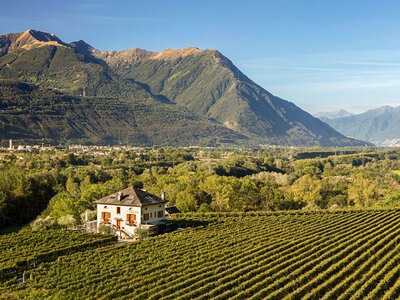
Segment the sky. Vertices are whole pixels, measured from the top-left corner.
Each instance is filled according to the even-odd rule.
[[[292,102],[311,113],[344,109],[357,113],[384,105],[400,106],[400,1],[384,0],[318,0],[314,1],[308,0],[245,0],[182,1],[174,0],[163,1],[147,0],[108,1],[70,0],[66,1],[42,0],[0,0],[0,34],[36,29],[56,34],[63,41],[70,42],[82,39],[100,50],[119,50],[137,48],[158,51],[167,48],[182,48],[192,46],[219,50],[250,78],[273,94]]]

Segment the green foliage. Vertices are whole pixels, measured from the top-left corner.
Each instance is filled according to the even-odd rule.
[[[135,236],[141,240],[144,240],[148,238],[149,236],[149,230],[147,228],[143,228],[139,227],[135,229]]]
[[[115,232],[112,226],[108,225],[103,223],[104,224],[101,224],[97,230],[97,231],[99,234],[108,235],[114,235],[115,233]]]
[[[51,172],[44,172],[31,175],[16,167],[12,167],[9,169],[0,169],[0,227],[13,224],[22,224],[30,222],[33,219],[45,208],[49,200],[54,193],[53,186],[56,185],[56,179],[51,176],[55,174]]]
[[[44,218],[38,218],[34,221],[31,224],[31,228],[34,230],[41,230],[53,228],[55,225],[55,219],[50,216],[48,216]]]
[[[320,209],[354,207],[398,206],[396,195],[400,187],[400,177],[393,171],[400,168],[398,151],[392,149],[376,151],[364,148],[348,150],[356,153],[319,158],[295,160],[297,151],[306,151],[281,148],[260,150],[217,149],[201,148],[197,149],[161,148],[131,150],[115,150],[99,155],[95,152],[73,149],[65,151],[56,149],[40,153],[13,153],[1,162],[0,175],[3,179],[0,183],[0,214],[3,213],[3,226],[21,223],[28,223],[38,215],[42,218],[49,216],[58,219],[71,214],[79,224],[83,222],[82,215],[86,210],[95,210],[94,201],[131,185],[146,189],[157,196],[165,192],[170,205],[176,205],[182,212],[205,211],[256,211],[261,210]],[[68,153],[74,153],[75,165],[66,162],[70,159]],[[111,165],[104,164],[105,159],[110,159]],[[341,153],[332,148],[329,153]],[[21,222],[21,216],[30,216]]]
[[[66,228],[70,228],[76,225],[77,222],[73,215],[67,215],[60,217],[57,221],[58,225],[61,227]]]
[[[180,192],[178,192],[176,196],[175,205],[177,206],[180,211],[185,212],[196,211],[198,207],[197,198],[196,200],[195,194],[190,192],[186,190]]]
[[[76,216],[77,210],[76,206],[77,204],[75,199],[67,192],[60,192],[55,196],[51,199],[46,210],[46,214],[47,213],[55,218],[59,218],[67,215],[71,215]]]
[[[93,221],[97,219],[97,211],[95,210],[86,210],[85,212],[81,213],[80,218],[81,218],[81,222],[84,223],[86,220],[87,217],[87,221]]]

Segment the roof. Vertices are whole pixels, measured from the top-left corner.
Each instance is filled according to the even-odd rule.
[[[107,196],[100,199],[93,203],[99,204],[103,204],[118,205],[139,207],[143,206],[164,203],[168,202],[156,196],[138,188],[133,187],[129,187],[120,191]]]
[[[179,209],[175,206],[169,206],[171,207],[166,207],[165,210],[167,213],[171,215],[171,214],[180,213]]]

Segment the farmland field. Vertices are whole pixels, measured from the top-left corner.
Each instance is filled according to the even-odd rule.
[[[395,299],[400,296],[400,210],[386,210],[331,211],[309,212],[304,211],[275,213],[222,213],[182,215],[176,222],[182,226],[189,223],[194,227],[146,239],[139,243],[115,244],[82,250],[76,253],[62,255],[50,262],[43,262],[40,267],[27,271],[27,280],[23,283],[15,283],[16,278],[1,281],[0,294],[21,298],[40,299],[47,298],[70,299],[211,299],[301,299],[331,299],[376,298]],[[3,246],[1,252],[8,251]]]

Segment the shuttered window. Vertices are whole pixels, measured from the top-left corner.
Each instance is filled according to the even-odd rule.
[[[135,220],[136,222],[136,214],[128,214],[127,213],[126,218],[128,224],[134,223]]]
[[[102,212],[101,215],[101,217],[105,222],[108,221],[111,216],[111,213],[107,212]]]

